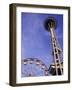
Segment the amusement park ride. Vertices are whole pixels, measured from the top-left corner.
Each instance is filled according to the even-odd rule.
[[[45,25],[45,29],[49,32],[51,33],[52,49],[53,61],[53,62],[49,67],[45,65],[42,61],[36,58],[29,58],[22,60],[22,64],[24,67],[25,68],[28,64],[29,68],[27,68],[27,70],[22,71],[22,73],[23,75],[21,76],[26,77],[33,76],[37,76],[37,73],[38,75],[40,69],[40,73],[41,72],[43,73],[39,76],[43,76],[58,75],[62,75],[63,73],[63,63],[61,59],[63,59],[61,57],[62,51],[59,46],[59,45],[55,32],[56,26],[57,28],[57,23],[55,19],[56,18],[50,17],[47,19],[46,18]],[[37,72],[36,74],[37,70],[38,68],[38,74]],[[30,71],[29,73],[29,69],[31,69]],[[37,68],[37,69],[35,68],[36,66]]]

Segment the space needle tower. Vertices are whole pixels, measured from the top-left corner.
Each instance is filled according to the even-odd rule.
[[[46,30],[50,32],[51,34],[52,48],[53,61],[54,63],[50,65],[49,70],[50,74],[53,75],[62,75],[63,73],[63,62],[61,62],[61,57],[62,51],[59,46],[59,45],[55,32],[56,26],[57,28],[57,23],[55,19],[56,18],[51,17],[49,18],[45,21],[45,26]]]

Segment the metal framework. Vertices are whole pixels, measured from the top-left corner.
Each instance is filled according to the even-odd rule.
[[[46,76],[48,76],[49,72],[48,74],[48,69],[46,65],[40,60],[36,58],[27,58],[23,60],[22,61],[21,63],[25,66],[30,65],[31,65],[29,69],[30,70],[31,68],[31,71],[29,72],[26,71],[21,73],[23,74],[28,73],[24,76],[30,77],[28,76],[36,76],[34,72],[38,72],[35,70],[34,69],[32,66],[32,65],[36,65],[39,69],[43,71],[42,73]],[[26,67],[24,67],[24,68],[25,68]],[[38,74],[38,76],[39,76],[39,75]]]
[[[51,17],[47,19],[45,23],[45,26],[46,30],[50,32],[51,33],[51,37],[53,50],[54,64],[51,64],[49,70],[52,75],[62,75],[63,73],[63,63],[61,61],[60,55],[62,52],[61,47],[60,49],[59,45],[55,32],[55,28],[56,30],[57,24],[55,18]]]

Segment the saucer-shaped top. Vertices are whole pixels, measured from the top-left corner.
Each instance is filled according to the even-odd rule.
[[[51,17],[47,18],[49,19],[46,19],[44,23],[46,30],[50,31],[51,28],[56,29],[57,24],[55,18]]]

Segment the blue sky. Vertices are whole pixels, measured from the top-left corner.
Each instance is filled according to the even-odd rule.
[[[57,23],[57,27],[55,31],[57,36],[57,38],[59,42],[61,49],[63,48],[63,15],[53,14],[46,14],[30,13],[26,13],[22,12],[21,19],[22,23],[21,21],[22,28],[21,26],[22,30],[21,28],[22,32],[21,30],[21,58],[22,60],[26,58],[37,58],[41,60],[49,67],[49,66],[53,61],[52,51],[51,36],[49,31],[48,33],[45,29],[44,24],[45,20],[49,17],[54,17],[56,19]]]

